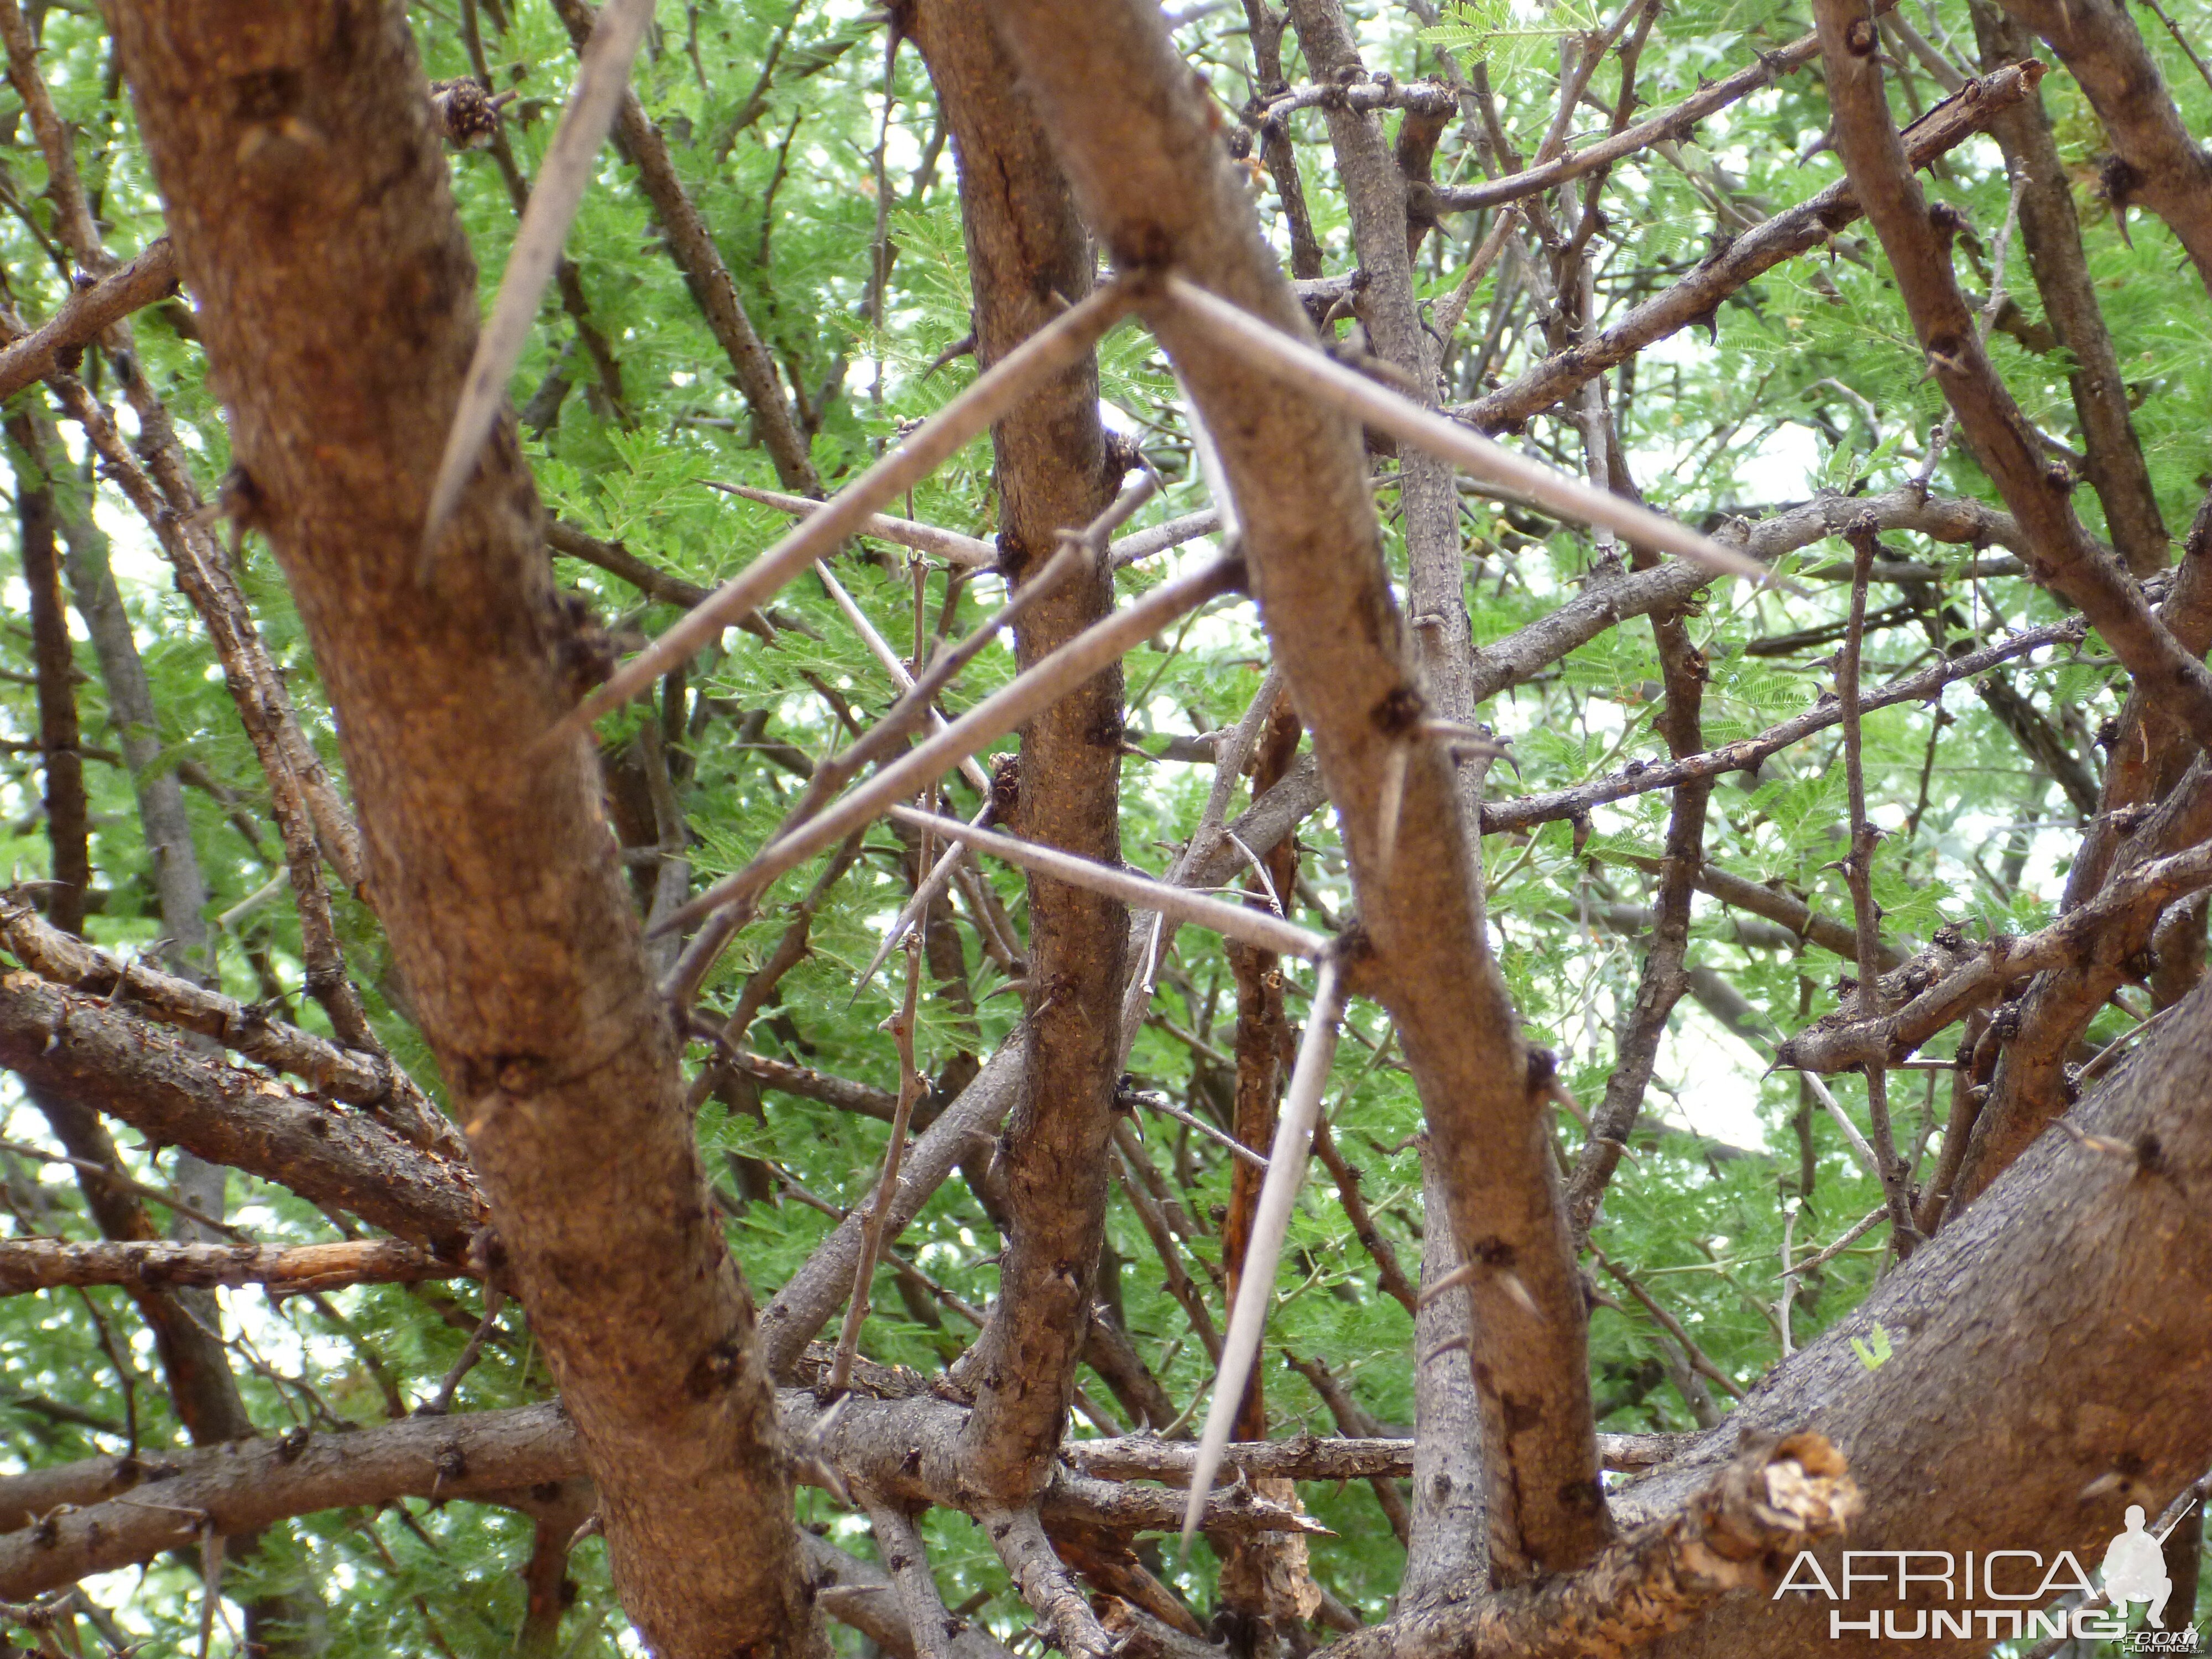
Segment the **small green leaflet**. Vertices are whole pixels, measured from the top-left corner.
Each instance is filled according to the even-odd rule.
[[[1871,1341],[1862,1341],[1857,1336],[1849,1339],[1852,1350],[1863,1366],[1870,1371],[1878,1370],[1892,1358],[1893,1351],[1890,1337],[1885,1327],[1877,1322],[1871,1327]]]
[[[1589,31],[1595,21],[1579,16],[1573,6],[1563,4],[1552,9],[1560,26],[1547,27],[1514,27],[1514,0],[1453,0],[1443,21],[1419,32],[1421,42],[1460,54],[1469,67],[1489,61],[1494,44],[1501,40],[1556,38]]]

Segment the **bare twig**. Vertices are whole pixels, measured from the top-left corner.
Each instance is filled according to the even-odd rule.
[[[906,1147],[906,1139],[914,1107],[924,1087],[915,1063],[915,1036],[921,969],[919,938],[908,940],[907,976],[902,1004],[890,1023],[900,1060],[901,1079],[897,1104],[891,1121],[882,1172],[867,1212],[854,1273],[853,1287],[828,1384],[830,1394],[842,1394],[848,1385],[862,1325],[869,1312],[873,1274],[884,1243]]]
[[[1838,659],[1837,679],[1844,756],[1850,842],[1844,871],[1855,915],[1859,1011],[1863,1017],[1879,1020],[1883,1012],[1880,950],[1880,912],[1872,895],[1871,877],[1877,833],[1868,816],[1861,713],[1860,661],[1864,630],[1869,573],[1880,543],[1873,526],[1860,522],[1849,532],[1856,559],[1848,629]],[[1892,1240],[1901,1258],[1919,1238],[1913,1223],[1909,1169],[1898,1153],[1888,1115],[1886,1063],[1880,1060],[1864,1068],[1872,1144],[1893,1223]]]

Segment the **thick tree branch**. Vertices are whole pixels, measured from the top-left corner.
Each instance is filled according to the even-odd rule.
[[[423,1149],[458,1162],[465,1162],[465,1144],[422,1089],[383,1053],[353,1050],[271,1018],[267,1011],[107,951],[48,927],[21,891],[0,898],[0,944],[39,977],[135,1008],[164,1024],[201,1034],[258,1063],[301,1079],[319,1092],[369,1110]]]
[[[1522,1047],[1503,986],[1478,933],[1465,836],[1447,755],[1416,735],[1421,703],[1401,623],[1391,599],[1358,442],[1346,418],[1290,397],[1177,304],[1158,309],[1154,324],[1199,405],[1230,474],[1270,636],[1340,813],[1380,994],[1395,1018],[1445,1169],[1462,1249],[1484,1268],[1474,1285],[1476,1375],[1482,1387],[1493,1569],[1507,1579],[1584,1562],[1606,1538],[1586,1376],[1583,1300],[1570,1258],[1540,1110],[1526,1088]],[[1206,289],[1293,336],[1308,333],[1304,311],[1258,234],[1239,180],[1210,135],[1209,111],[1153,9],[1133,3],[1050,3],[988,7],[1048,127],[1086,216],[1120,264],[1137,269],[1175,263]]]
[[[2166,564],[2168,540],[2130,415],[2129,394],[2088,267],[2068,175],[2039,91],[2002,112],[1990,128],[2005,154],[2008,169],[2023,185],[2019,210],[2023,244],[2051,331],[2074,360],[2067,375],[2085,447],[2087,476],[2102,504],[2115,545],[2130,571],[2141,580]],[[1992,0],[1972,0],[1969,6],[1984,70],[1993,71],[2029,56],[2033,44],[2026,30]]]
[[[173,245],[164,237],[156,239],[136,259],[87,286],[74,289],[52,318],[0,350],[0,401],[55,372],[74,372],[80,355],[114,323],[174,293],[178,281]]]
[[[2138,199],[2168,223],[2208,287],[2212,287],[2212,160],[2189,131],[2132,18],[2113,0],[2004,0],[2006,9],[2050,43],[2098,112],[2115,151],[2106,169],[2105,191],[2118,215]]]
[[[2201,743],[2212,739],[2212,672],[2183,648],[2148,606],[2132,578],[2091,542],[2068,499],[2074,481],[2066,469],[2043,458],[2021,411],[1996,373],[1956,284],[1948,235],[1938,232],[1885,102],[1873,27],[1844,0],[1825,0],[1817,14],[1840,155],[1895,272],[1899,291],[1934,376],[1957,416],[1966,438],[2029,540],[2028,565],[2036,580],[2079,606],[2147,691],[2172,705]]]
[[[222,1060],[94,996],[18,976],[0,989],[0,1061],[31,1085],[76,1098],[141,1130],[157,1143],[182,1146],[201,1158],[283,1184],[310,1201],[340,1208],[450,1259],[459,1259],[483,1221],[482,1206],[465,1169],[419,1150],[365,1117],[340,1111]]]
[[[75,1243],[54,1239],[0,1240],[0,1294],[15,1294],[63,1286],[102,1285],[205,1287],[258,1284],[283,1294],[327,1290],[360,1283],[404,1283],[464,1275],[469,1268],[434,1259],[416,1246],[392,1239],[286,1247],[163,1242]]]
[[[670,1022],[651,978],[585,744],[539,744],[575,699],[576,628],[551,589],[539,508],[510,434],[487,447],[423,584],[422,523],[478,325],[476,285],[403,18],[361,0],[291,8],[278,26],[242,33],[224,6],[179,0],[117,15],[116,37],[214,369],[225,386],[244,513],[276,550],[330,692],[364,828],[380,911],[424,1033],[441,1057],[517,1284],[599,1480],[616,1583],[641,1631],[670,1659],[749,1648],[765,1656],[817,1650],[767,1377],[752,1352],[752,1305],[710,1213]],[[243,77],[280,90],[281,106],[214,95]]]

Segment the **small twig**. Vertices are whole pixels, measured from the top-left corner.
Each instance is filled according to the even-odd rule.
[[[1802,1200],[1793,1199],[1785,1205],[1785,1224],[1781,1247],[1781,1293],[1776,1305],[1775,1315],[1780,1338],[1782,1358],[1788,1359],[1795,1351],[1791,1317],[1796,1287],[1793,1264],[1794,1231],[1801,1210]]]
[[[1848,627],[1837,669],[1850,833],[1845,873],[1856,922],[1856,952],[1858,972],[1857,1014],[1863,1019],[1879,1019],[1883,1012],[1879,908],[1872,894],[1871,877],[1877,833],[1869,818],[1863,763],[1860,672],[1869,572],[1880,548],[1878,533],[1869,520],[1856,520],[1845,532],[1855,556]],[[1913,1220],[1909,1168],[1896,1150],[1887,1106],[1886,1054],[1864,1066],[1873,1152],[1893,1222],[1892,1245],[1902,1261],[1920,1240]]]
[[[1786,1276],[1801,1276],[1826,1264],[1890,1216],[1886,1202],[1856,1223],[1832,1243],[1805,1259],[1786,1267]]]
[[[452,1368],[448,1370],[433,1400],[416,1407],[415,1416],[442,1416],[449,1413],[461,1381],[477,1362],[505,1304],[505,1296],[495,1285],[485,1285],[485,1312]]]
[[[890,1127],[882,1173],[864,1223],[852,1290],[828,1382],[831,1395],[842,1395],[848,1387],[861,1328],[870,1310],[872,1278],[880,1254],[902,1160],[912,1109],[925,1088],[915,1063],[915,1036],[921,972],[921,939],[917,934],[907,941],[908,963],[905,992],[900,1010],[890,1023],[901,1066],[899,1099]]]
[[[1594,1255],[1610,1275],[1626,1289],[1675,1342],[1689,1364],[1698,1373],[1720,1386],[1739,1402],[1747,1396],[1744,1389],[1706,1356],[1678,1320],[1650,1295],[1637,1279],[1614,1262],[1593,1242],[1589,1245]]]
[[[77,1157],[49,1152],[33,1146],[9,1140],[0,1140],[0,1152],[45,1163],[63,1164],[93,1174],[113,1186],[161,1204],[187,1218],[243,1242],[249,1237],[240,1229],[193,1207],[167,1190],[135,1181],[118,1168]]]

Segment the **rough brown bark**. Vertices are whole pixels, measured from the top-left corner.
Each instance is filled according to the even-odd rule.
[[[1734,1451],[1739,1434],[1808,1426],[1842,1449],[1866,1502],[1848,1543],[1852,1550],[2038,1550],[2046,1564],[2063,1548],[2093,1564],[2134,1502],[2153,1513],[2212,1462],[2212,1361],[2198,1312],[2212,1287],[2212,1229],[2199,1196],[2212,1176],[2212,1119],[2201,1108],[2212,1083],[2212,998],[2201,989],[2073,1115],[2092,1145],[2055,1132],[2044,1135],[1972,1209],[1923,1246],[1858,1310],[1771,1375],[1700,1447],[1617,1500],[1630,1519],[1666,1511]],[[1829,1640],[1829,1601],[1793,1595],[1723,1604],[1696,1630],[1650,1650],[1669,1659],[1816,1651],[1846,1656],[1899,1652],[1899,1644],[1853,1636]],[[1892,1358],[1869,1371],[1847,1345],[1880,1325],[1891,1335]],[[1930,1638],[1911,1650],[1944,1656],[1982,1653],[1988,1644]],[[1832,1583],[1842,1583],[1834,1547],[1820,1552]],[[1885,1599],[1908,1630],[1912,1602]]]
[[[2008,12],[2047,40],[2094,106],[2114,146],[2104,177],[2105,191],[2119,214],[2137,200],[2166,220],[2209,288],[2212,286],[2212,161],[2189,131],[2131,16],[2113,0],[2003,0]]]
[[[2129,412],[2128,392],[2087,267],[2071,188],[2039,89],[1998,117],[1990,127],[2022,191],[2019,210],[2023,245],[2052,333],[2074,358],[2068,381],[2081,428],[2089,479],[2102,504],[2115,545],[2130,570],[2141,579],[2166,564],[2168,539]],[[2026,29],[1990,0],[1975,0],[1970,7],[1984,70],[1990,73],[2030,56],[2033,42]]]
[[[1474,1375],[1482,1398],[1492,1570],[1508,1579],[1587,1561],[1609,1532],[1598,1487],[1588,1385],[1583,1296],[1571,1261],[1540,1110],[1526,1087],[1522,1048],[1500,979],[1480,936],[1467,837],[1447,755],[1415,734],[1422,704],[1411,651],[1390,593],[1357,432],[1345,419],[1294,402],[1171,309],[1153,320],[1213,434],[1243,513],[1254,585],[1272,641],[1342,819],[1371,960],[1360,966],[1395,1018],[1431,1128],[1462,1250],[1482,1268],[1473,1285]],[[1151,7],[1041,2],[989,6],[1091,223],[1119,265],[1141,270],[1174,264],[1202,285],[1289,331],[1310,336],[1302,307],[1257,229],[1203,98]],[[1401,800],[1395,838],[1377,821],[1389,793]]]
[[[1951,261],[1950,222],[1934,220],[1887,107],[1872,26],[1842,0],[1827,0],[1817,11],[1839,154],[1890,263],[1920,346],[1972,453],[2030,540],[2029,570],[2039,582],[2081,607],[2143,689],[2171,705],[2202,742],[2212,737],[2212,678],[2148,606],[2133,579],[2088,538],[2069,499],[2075,481],[2066,466],[2043,459],[2025,416],[1995,370],[1958,288]]]
[[[422,513],[477,326],[476,272],[455,216],[404,19],[365,0],[298,6],[276,17],[223,0],[181,1],[118,11],[115,33],[209,354],[229,405],[241,514],[267,535],[283,566],[337,710],[381,915],[421,1022],[447,1075],[515,1279],[598,1476],[617,1586],[645,1637],[664,1655],[800,1654],[817,1650],[765,1370],[756,1362],[751,1302],[711,1220],[668,1017],[654,993],[585,744],[532,748],[575,701],[580,645],[546,572],[542,516],[510,434],[495,439],[433,562],[419,558]]]
[[[1030,878],[1030,1036],[1024,1090],[1000,1144],[1011,1231],[991,1320],[967,1363],[981,1388],[968,1438],[979,1481],[1012,1506],[1027,1502],[1064,1431],[1103,1231],[1128,919],[1120,902],[1035,875]],[[988,368],[1091,288],[1092,247],[1041,128],[981,8],[950,0],[927,0],[909,9],[905,22],[927,61],[955,145],[975,305],[978,362]],[[1109,503],[1118,481],[1098,418],[1096,358],[1088,357],[1029,398],[993,428],[1000,498],[1000,565],[1016,585],[1043,567],[1061,530],[1080,530]],[[1027,724],[1021,735],[1019,798],[1011,827],[1023,837],[1112,864],[1121,860],[1118,805],[1122,686],[1117,665]],[[1033,664],[1113,609],[1110,573],[1085,568],[1017,622],[1016,656],[1022,667]]]

